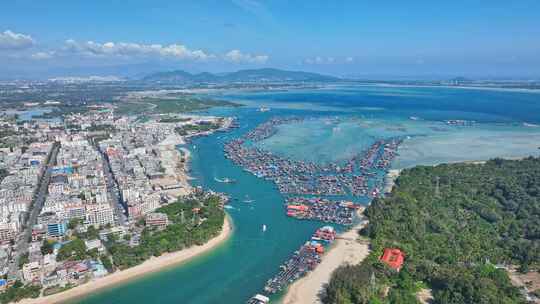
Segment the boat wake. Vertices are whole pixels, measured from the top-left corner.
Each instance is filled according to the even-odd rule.
[[[214,180],[217,182],[222,183],[226,183],[230,184],[232,183],[236,183],[236,180],[232,179],[226,177],[222,179],[220,179],[216,177],[214,177]]]

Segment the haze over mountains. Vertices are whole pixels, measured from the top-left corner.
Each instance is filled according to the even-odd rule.
[[[209,82],[213,83],[226,82],[270,82],[293,81],[336,81],[340,78],[320,74],[300,71],[289,71],[270,68],[263,68],[261,69],[252,69],[240,70],[235,72],[216,74],[205,72],[193,74],[182,70],[171,71],[154,73],[143,78],[142,81],[164,83],[200,83]]]

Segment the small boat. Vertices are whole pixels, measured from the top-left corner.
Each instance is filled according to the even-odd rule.
[[[245,203],[250,203],[254,202],[254,200],[249,198],[249,197],[250,196],[246,195],[244,200],[242,201]]]
[[[262,230],[264,233],[267,229],[267,227],[264,223],[262,226]]]
[[[270,108],[262,106],[263,107],[261,107],[257,110],[260,112],[266,112],[270,111]]]
[[[270,300],[269,298],[265,296],[260,294],[257,294],[251,298],[246,302],[249,304],[268,304]]]
[[[226,177],[222,179],[218,179],[217,177],[214,177],[214,179],[216,182],[225,183],[234,183],[237,181],[233,179],[231,179]]]

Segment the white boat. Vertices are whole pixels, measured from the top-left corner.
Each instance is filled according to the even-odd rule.
[[[226,177],[222,179],[218,179],[217,177],[214,177],[214,179],[216,182],[223,183],[234,183],[237,181],[233,179],[231,179]]]
[[[264,223],[262,226],[262,230],[264,233],[267,229],[267,227]]]
[[[263,107],[261,107],[257,110],[260,112],[266,112],[270,111],[270,108],[262,106]]]
[[[242,201],[245,203],[250,203],[254,202],[254,200],[249,198],[249,197],[250,196],[246,195],[244,200]]]

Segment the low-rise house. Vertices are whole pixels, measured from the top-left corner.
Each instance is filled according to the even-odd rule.
[[[41,224],[37,224],[32,227],[32,242],[39,241],[45,237],[47,233],[47,229],[46,229],[45,225]]]
[[[114,235],[117,239],[121,239],[126,233],[126,228],[123,226],[116,226],[109,229],[104,229],[99,232],[99,238],[104,241],[107,241],[109,235]]]
[[[395,248],[385,248],[383,254],[380,258],[380,262],[381,261],[386,264],[391,268],[399,272],[403,265],[405,257],[405,253],[399,249]]]
[[[70,270],[71,275],[76,279],[78,279],[84,276],[89,271],[89,267],[84,263],[80,262],[71,267]]]
[[[99,278],[107,275],[108,273],[108,272],[101,262],[91,261],[90,264],[94,278]]]
[[[100,252],[103,252],[104,250],[101,240],[97,239],[92,239],[94,240],[86,240],[85,243],[86,247],[88,251],[91,250],[96,249]]]
[[[44,276],[42,282],[42,286],[45,288],[56,286],[58,286],[60,281],[58,276],[57,273],[53,273],[47,276]]]

